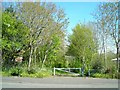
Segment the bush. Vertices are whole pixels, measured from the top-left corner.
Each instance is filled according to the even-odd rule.
[[[22,77],[29,77],[29,74],[27,72],[23,72],[19,75]]]
[[[97,70],[95,69],[90,69],[90,76],[93,76],[96,72],[97,74]],[[89,70],[85,70],[85,76],[89,76]]]
[[[120,72],[118,73],[116,73],[114,74],[116,79],[120,79]]]
[[[35,74],[37,72],[36,69],[32,68],[29,70],[28,69],[28,74]]]
[[[39,72],[35,74],[35,77],[39,78],[43,78],[43,76],[44,78],[43,73]]]
[[[43,70],[37,69],[38,70],[32,69],[29,71],[29,74],[27,70],[22,73],[21,74],[22,77],[30,77],[39,78],[48,77],[52,75],[50,71],[51,70],[41,69]],[[37,73],[37,71],[38,71],[38,72]]]
[[[9,70],[10,75],[15,76],[20,76],[21,72],[22,74],[22,69],[17,67],[14,67]]]
[[[95,72],[100,73],[102,68],[103,68],[103,65],[101,60],[97,60],[92,63],[92,68],[96,70]]]
[[[14,67],[12,68],[8,71],[2,71],[2,75],[5,76],[14,76],[27,77],[31,77],[40,78],[52,76],[52,70],[51,69],[47,69],[45,68],[41,70],[42,69],[35,69],[33,68],[28,71],[27,68],[21,69],[23,68]]]

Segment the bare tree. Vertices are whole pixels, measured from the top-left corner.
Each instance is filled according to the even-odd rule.
[[[118,2],[110,2],[108,3],[101,3],[98,7],[98,12],[96,14],[97,17],[96,18],[98,25],[103,32],[103,38],[105,34],[106,36],[107,34],[107,38],[109,36],[113,39],[115,43],[116,49],[117,53],[116,51],[117,63],[117,68],[119,63],[118,57],[119,59],[119,38],[118,40],[119,36],[119,35],[118,31],[119,33],[118,25]],[[105,40],[104,38],[103,43]]]
[[[17,11],[18,14],[20,19],[22,19],[22,21],[23,21],[25,25],[27,25],[30,30],[29,36],[28,36],[30,40],[29,43],[30,52],[29,59],[28,69],[30,69],[31,63],[33,59],[32,57],[34,57],[35,61],[36,64],[36,50],[39,46],[40,45],[46,43],[46,41],[49,41],[50,43],[47,44],[48,46],[51,45],[51,32],[52,33],[55,31],[59,33],[60,30],[64,30],[66,28],[67,20],[63,11],[64,10],[58,9],[57,10],[55,4],[42,2],[38,3],[39,2],[35,3],[31,2],[24,3],[26,2],[19,4],[19,9]],[[44,58],[42,63],[44,64],[45,61],[47,56],[46,55],[45,53]],[[44,51],[47,53],[48,51],[49,50]],[[47,39],[44,39],[45,38]]]

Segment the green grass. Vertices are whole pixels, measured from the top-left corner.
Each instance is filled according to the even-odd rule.
[[[96,73],[91,77],[100,78],[109,78],[111,77],[107,74],[104,74]]]
[[[120,74],[108,74],[110,73],[104,74],[96,73],[91,76],[94,78],[101,78],[112,79],[116,79],[120,77],[118,75]]]
[[[6,71],[2,71],[1,75],[2,73],[2,76],[11,76],[9,72]]]

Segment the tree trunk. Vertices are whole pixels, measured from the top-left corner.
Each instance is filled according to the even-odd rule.
[[[42,67],[40,68],[43,68],[45,62],[47,57],[48,50],[46,50],[43,62],[42,63]]]
[[[117,68],[117,72],[119,69],[119,46],[117,44],[117,56],[116,54],[117,58],[117,62],[116,60]]]
[[[104,59],[105,69],[107,67],[106,62],[106,47],[105,43],[106,45],[105,40],[105,36],[104,34],[103,37],[103,48],[102,46],[104,54]],[[105,35],[105,32],[103,28],[103,32]]]
[[[34,53],[34,57],[35,65],[36,68],[36,60],[37,62],[36,57],[36,53],[37,47],[35,47]]]
[[[82,76],[84,76],[85,66],[85,48],[84,46],[83,53],[83,55],[82,59],[83,57],[83,61],[82,64],[83,62],[82,69]]]
[[[31,63],[32,59],[33,47],[30,41],[30,53],[28,66],[28,70],[30,70]]]
[[[106,53],[105,42],[103,47],[104,49],[104,57],[105,69],[107,67],[106,62]]]
[[[42,68],[43,68],[45,62],[47,57],[47,55],[45,55],[42,65],[41,69]]]

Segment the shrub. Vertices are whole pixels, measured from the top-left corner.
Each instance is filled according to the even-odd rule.
[[[97,70],[95,69],[90,69],[90,76],[93,76],[96,72],[97,74]],[[89,72],[88,69],[85,73],[86,76],[89,76],[88,73]]]
[[[35,77],[39,78],[43,78],[44,77],[42,73],[40,72],[39,72],[35,74]]]
[[[120,79],[120,71],[119,73],[115,73],[115,78]]]
[[[108,74],[104,74],[96,73],[92,75],[92,77],[99,78],[113,78]]]
[[[36,69],[31,69],[28,74],[28,71],[25,71],[21,73],[21,76],[24,77],[29,77],[40,78],[47,77],[51,76],[51,72],[49,70],[43,69],[42,70],[38,69],[34,70]]]
[[[23,72],[19,75],[22,77],[29,77],[29,74],[27,72]]]
[[[14,67],[9,70],[10,75],[15,76],[20,76],[21,72],[22,74],[22,69],[17,67]]]
[[[28,69],[28,74],[35,74],[36,73],[36,69],[32,68],[29,70]]]

